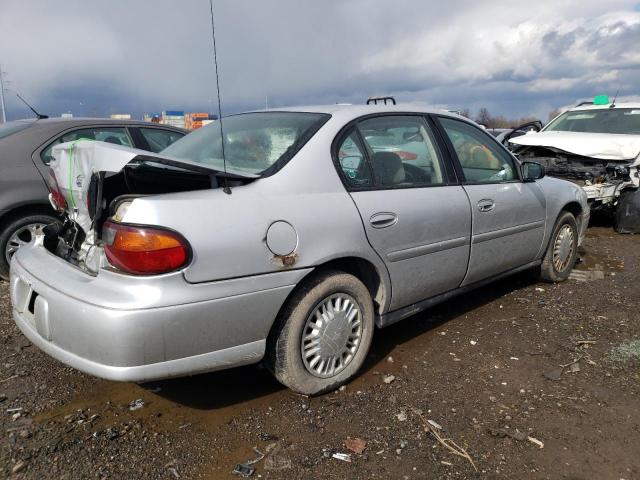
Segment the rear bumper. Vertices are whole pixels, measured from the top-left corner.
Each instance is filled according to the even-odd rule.
[[[132,277],[102,270],[97,277],[92,277],[37,246],[22,248],[13,258],[11,266],[11,296],[15,322],[32,343],[56,359],[86,373],[111,380],[139,382],[194,374],[258,362],[264,355],[266,338],[279,309],[294,286],[308,272],[304,270],[281,272],[240,279],[193,285],[186,282],[180,272],[158,277]]]

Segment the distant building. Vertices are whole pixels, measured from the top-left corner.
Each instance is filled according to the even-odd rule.
[[[61,118],[73,118],[73,114],[70,112],[66,113],[62,113],[61,115]]]
[[[167,110],[162,112],[161,122],[160,123],[177,127],[181,128],[185,128],[185,118],[184,111],[171,110]]]
[[[185,114],[185,127],[189,130],[195,130],[200,128],[212,122],[218,118],[217,116],[209,113],[198,112],[200,113],[189,113]]]
[[[143,113],[143,119],[144,121],[170,125],[191,130],[195,130],[204,126],[219,118],[215,115],[204,112],[195,112],[185,113],[184,111],[172,110],[162,111],[162,114],[148,113]]]
[[[200,128],[217,119],[217,116],[207,113],[186,113],[185,116],[185,128],[189,130],[195,130]]]
[[[126,120],[130,120],[131,118],[131,114],[111,114],[110,117],[112,119]]]
[[[148,122],[157,123],[161,123],[161,118],[160,114],[152,113],[144,113],[143,116],[143,121]]]

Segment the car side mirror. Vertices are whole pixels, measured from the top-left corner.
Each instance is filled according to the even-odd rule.
[[[521,164],[521,168],[522,176],[524,182],[532,182],[539,179],[543,178],[545,175],[545,171],[544,167],[540,164],[535,162],[526,161]]]

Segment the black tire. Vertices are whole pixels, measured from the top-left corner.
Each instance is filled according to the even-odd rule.
[[[622,191],[614,211],[614,228],[617,233],[636,234],[640,233],[640,189]]]
[[[549,283],[555,283],[565,281],[569,276],[576,262],[578,250],[578,232],[577,223],[574,215],[569,212],[562,212],[558,218],[554,227],[540,270],[539,279]],[[571,251],[566,261],[561,263],[560,268],[557,263],[554,263],[554,249],[558,241],[561,232],[568,233],[567,228],[571,230],[572,239],[571,244]]]
[[[56,216],[44,214],[28,214],[28,215],[17,217],[9,221],[0,232],[0,278],[7,280],[9,279],[9,263],[6,257],[8,243],[13,234],[26,226],[34,224],[43,224],[45,225],[61,221]],[[29,239],[23,239],[27,241]]]
[[[334,390],[347,382],[359,371],[369,351],[374,331],[374,308],[370,293],[364,284],[355,276],[339,271],[326,271],[315,275],[298,288],[284,306],[268,339],[265,363],[279,382],[296,392],[307,395],[316,395]],[[302,352],[303,335],[307,320],[317,307],[327,299],[336,294],[345,294],[351,297],[358,306],[362,327],[360,341],[350,361],[335,375],[323,378],[312,373],[305,365]]]

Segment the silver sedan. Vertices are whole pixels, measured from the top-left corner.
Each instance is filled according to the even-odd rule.
[[[454,114],[408,106],[330,106],[245,113],[231,116],[185,137],[158,154],[94,142],[73,142],[55,146],[49,179],[51,205],[66,216],[66,224],[42,228],[31,245],[20,249],[11,263],[11,295],[15,321],[27,337],[48,354],[84,372],[112,380],[143,381],[188,375],[263,361],[281,383],[307,395],[330,391],[349,381],[361,369],[376,330],[493,280],[531,268],[545,281],[565,281],[572,268],[590,216],[584,192],[574,184],[545,176],[540,164],[519,162],[498,142],[475,124]]]

